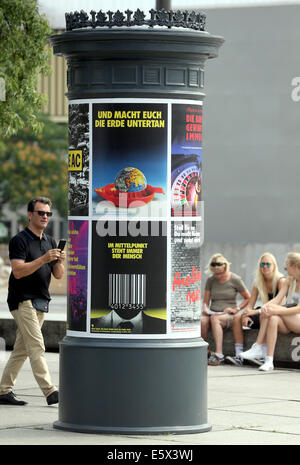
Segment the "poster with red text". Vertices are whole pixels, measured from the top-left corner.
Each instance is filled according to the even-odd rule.
[[[200,221],[177,221],[172,221],[171,228],[171,287],[170,291],[171,311],[171,330],[173,334],[180,333],[194,333],[200,331],[201,301],[201,284],[200,249],[202,238]]]

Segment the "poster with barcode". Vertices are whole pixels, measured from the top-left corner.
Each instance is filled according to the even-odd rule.
[[[126,334],[166,334],[167,324],[166,293],[167,243],[165,222],[134,222],[93,221],[92,236],[92,260],[91,284],[93,291],[91,298],[91,333]]]

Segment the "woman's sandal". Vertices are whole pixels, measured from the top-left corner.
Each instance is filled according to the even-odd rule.
[[[208,365],[213,366],[218,366],[223,363],[224,363],[224,357],[221,358],[216,355],[215,353],[211,352],[211,354],[208,360]]]

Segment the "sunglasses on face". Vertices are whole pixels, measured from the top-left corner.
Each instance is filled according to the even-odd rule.
[[[210,266],[213,267],[220,267],[226,264],[224,263],[212,262]]]
[[[271,267],[271,263],[269,262],[261,262],[260,265],[261,268],[264,268],[266,266],[268,268],[269,268]]]
[[[39,211],[33,211],[36,212],[39,216],[43,216],[46,215],[47,217],[51,217],[53,213],[54,212],[49,212],[43,211],[37,210]]]

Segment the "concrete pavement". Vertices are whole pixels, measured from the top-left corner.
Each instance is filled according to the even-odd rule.
[[[67,432],[53,428],[53,422],[58,419],[58,405],[48,406],[32,374],[30,365],[27,359],[16,383],[15,391],[18,396],[29,402],[25,407],[0,406],[0,445],[96,445],[119,446],[124,445],[147,446],[170,446],[174,448],[187,445],[300,445],[300,370],[278,369],[267,373],[259,372],[256,367],[248,366],[241,368],[228,365],[217,367],[208,367],[208,421],[212,426],[212,431],[198,434],[175,435],[171,434],[150,436],[108,435],[90,434]],[[45,353],[54,384],[59,384],[59,353]],[[0,374],[10,352],[2,352],[0,354]]]

